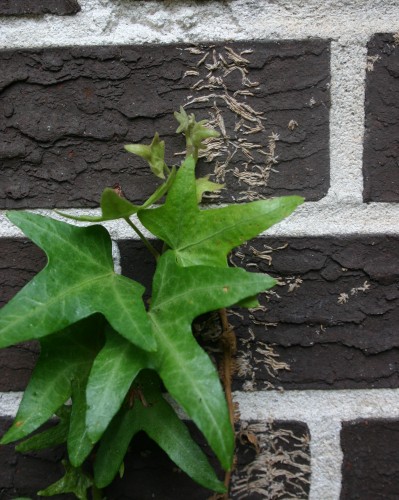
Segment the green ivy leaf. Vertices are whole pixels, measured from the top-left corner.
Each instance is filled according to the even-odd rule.
[[[167,251],[159,260],[153,283],[153,293],[149,315],[158,348],[156,352],[146,353],[150,368],[154,368],[160,375],[168,391],[194,421],[203,433],[225,469],[230,468],[234,444],[234,440],[224,396],[217,372],[208,356],[197,343],[192,334],[191,327],[193,320],[200,315],[216,309],[231,306],[243,299],[273,287],[276,281],[267,275],[247,272],[239,268],[221,269],[198,266],[183,268],[178,265],[173,252]]]
[[[25,452],[36,451],[57,446],[67,441],[69,429],[71,408],[63,405],[56,413],[60,418],[59,422],[51,428],[36,434],[21,442],[15,447],[16,451],[24,453]]]
[[[131,385],[141,369],[145,367],[147,362],[144,352],[138,349],[110,328],[107,331],[106,343],[96,358],[87,384],[87,401],[88,407],[86,417],[86,422],[90,438],[94,443],[98,441],[114,416],[120,408]]]
[[[119,409],[134,379],[142,368],[152,368],[158,372],[171,395],[175,398],[202,431],[224,467],[230,468],[234,440],[224,395],[217,372],[209,357],[197,343],[192,334],[191,327],[192,321],[201,314],[222,307],[228,307],[243,299],[270,288],[276,283],[270,276],[247,272],[242,269],[218,269],[199,266],[184,268],[176,264],[173,252],[167,251],[159,260],[153,284],[153,296],[149,313],[149,318],[158,347],[157,351],[150,353],[141,351],[113,332],[109,332],[106,344],[96,360],[89,380],[87,421],[91,439],[98,440],[109,422]]]
[[[67,493],[73,493],[80,500],[87,500],[87,489],[92,486],[93,482],[80,468],[75,468],[65,461],[62,462],[66,470],[66,474],[62,478],[45,489],[38,492],[38,496],[50,496]]]
[[[87,406],[86,399],[86,388],[88,376],[88,371],[82,376],[75,378],[72,382],[72,393],[71,397],[72,401],[72,408],[69,433],[68,432],[67,444],[68,456],[71,464],[75,467],[82,465],[84,461],[89,455],[93,448],[93,444],[88,436],[88,430],[85,423]]]
[[[204,453],[192,439],[186,427],[163,397],[161,392],[159,379],[154,373],[147,370],[140,374],[134,389],[137,393],[136,397],[131,402],[132,407],[124,408],[113,421],[102,440],[94,464],[95,482],[98,487],[102,488],[108,485],[118,473],[131,440],[137,432],[143,431],[161,447],[175,463],[179,467],[198,483],[215,491],[224,492],[226,487],[218,480]]]
[[[206,192],[216,192],[222,190],[220,189],[224,189],[225,185],[221,184],[215,183],[209,180],[210,175],[200,178],[196,179],[196,188],[197,204],[201,202],[202,200],[203,194]]]
[[[43,339],[41,343],[41,353],[29,383],[26,389],[14,422],[2,439],[0,444],[6,444],[24,437],[40,427],[44,423],[72,396],[72,381],[86,380],[94,359],[103,344],[102,328],[103,320],[97,316],[81,321],[59,333]]]
[[[174,181],[176,174],[176,168],[173,167],[166,182],[161,185],[147,200],[144,204],[140,206],[132,204],[126,199],[121,197],[111,188],[107,188],[103,191],[100,204],[102,214],[99,216],[74,216],[56,210],[56,212],[64,217],[74,220],[88,222],[101,222],[119,219],[122,218],[127,218],[135,214],[139,211],[148,207],[155,203],[167,193]]]
[[[142,210],[138,215],[142,224],[156,236],[164,241],[174,252],[179,263],[184,266],[205,265],[221,267],[227,267],[226,255],[235,247],[254,237],[274,224],[280,221],[288,215],[303,202],[303,198],[296,196],[283,197],[267,200],[262,200],[240,205],[234,205],[221,208],[200,210],[197,203],[196,183],[194,174],[195,162],[191,156],[183,163],[178,172],[174,183],[170,190],[164,205],[158,208]]]
[[[147,161],[150,166],[151,171],[158,177],[163,179],[165,177],[164,173],[165,165],[165,142],[160,140],[158,133],[156,133],[150,145],[132,144],[126,145],[124,146],[125,150],[129,152],[137,155],[141,157]]]
[[[0,348],[34,338],[40,338],[60,330],[76,322],[97,312],[102,313],[117,332],[144,349],[152,350],[156,348],[155,340],[149,333],[148,321],[142,297],[144,287],[133,281],[114,272],[110,236],[102,226],[78,227],[35,214],[24,212],[10,212],[7,217],[41,248],[45,251],[48,257],[48,265],[10,301],[0,312]]]

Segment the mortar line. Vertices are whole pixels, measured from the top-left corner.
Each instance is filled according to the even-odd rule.
[[[364,124],[364,106],[366,65],[367,49],[366,44],[352,43],[343,43],[339,41],[331,41],[331,104],[329,125],[330,135],[330,188],[324,202],[337,204],[344,203],[363,203],[363,175],[362,171]]]
[[[311,476],[311,482],[309,500],[339,500],[341,488],[341,471],[343,455],[340,442],[340,434],[343,421],[350,421],[358,419],[399,419],[399,389],[347,389],[345,390],[297,390],[281,392],[277,391],[235,392],[234,399],[239,405],[240,416],[241,420],[286,421],[297,421],[305,423],[308,427],[310,434]],[[15,417],[23,392],[0,393],[0,417]]]
[[[230,1],[226,7],[219,6],[217,1],[211,16],[207,15],[206,7],[199,5],[178,5],[172,8],[159,2],[138,2],[134,10],[127,6],[115,4],[114,0],[80,0],[82,11],[73,16],[39,16],[34,18],[0,17],[0,47],[9,48],[26,48],[76,45],[76,40],[81,45],[103,45],[157,43],[189,43],[225,41],[227,32],[229,39],[238,40],[279,40],[288,39],[305,40],[316,37],[335,38],[349,34],[354,39],[377,32],[397,31],[399,27],[399,8],[395,5],[380,5],[370,1],[352,2],[351,9],[337,2],[326,2],[325,6],[319,2],[306,2],[304,6],[296,5],[295,10],[287,9],[283,2],[281,7],[273,2],[258,0],[260,6],[256,16],[240,2]],[[194,25],[189,23],[184,16],[190,16],[200,21]]]
[[[310,458],[311,480],[310,485],[309,500],[339,500],[340,496],[342,480],[342,467],[343,455],[340,440],[340,434],[342,426],[340,420],[323,418],[323,419],[307,422],[310,434]]]
[[[302,237],[323,236],[376,235],[399,235],[399,227],[397,223],[399,219],[399,203],[373,203],[333,204],[329,201],[324,199],[318,202],[308,202],[299,207],[294,214],[262,233],[261,237]],[[113,239],[123,239],[134,240],[138,239],[123,220],[102,223]],[[0,211],[0,238],[23,238],[23,233],[8,221],[5,215],[5,211]],[[49,209],[33,209],[29,212],[44,214],[59,220],[66,221]],[[71,209],[70,213],[77,215],[97,215],[98,211],[91,209]],[[136,216],[133,220],[143,232],[146,237],[155,238],[146,229],[142,227]],[[78,223],[74,221],[68,222],[78,225],[87,225],[87,223]]]

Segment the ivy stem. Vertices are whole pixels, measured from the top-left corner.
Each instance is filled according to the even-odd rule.
[[[230,422],[234,432],[235,422],[235,409],[232,394],[231,380],[233,371],[233,356],[236,351],[236,337],[234,331],[228,321],[226,308],[224,308],[219,310],[219,315],[222,327],[222,333],[220,339],[223,352],[220,369],[221,379],[223,384],[228,407]],[[227,493],[220,498],[228,500],[228,493],[231,477],[231,471],[226,471],[224,481],[227,491]]]
[[[128,224],[136,233],[140,238],[149,251],[154,257],[157,261],[159,259],[160,255],[157,250],[153,247],[149,241],[134,223],[127,217],[123,218]]]
[[[102,491],[99,489],[93,484],[92,489],[92,500],[103,500],[103,498]]]
[[[192,140],[187,139],[186,142],[186,158],[187,158],[191,155],[193,156],[195,163],[198,161],[198,147],[194,146],[191,141]]]

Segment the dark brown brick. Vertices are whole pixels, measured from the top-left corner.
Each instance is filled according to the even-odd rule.
[[[399,496],[399,421],[383,420],[360,420],[343,423],[341,434],[341,445],[344,457],[342,468],[342,481],[341,500],[396,500]]]
[[[365,237],[355,236],[342,238],[298,238],[258,240],[239,249],[233,261],[251,270],[267,272],[280,279],[281,284],[260,299],[264,310],[250,311],[238,310],[240,317],[232,315],[229,320],[235,324],[239,338],[239,373],[235,388],[260,388],[271,384],[290,389],[302,389],[399,387],[399,337],[397,327],[399,319],[398,292],[399,264],[399,241],[397,237]],[[265,257],[272,257],[270,267]]]
[[[63,474],[63,468],[61,464],[61,460],[65,454],[64,448],[60,447],[56,449],[24,454],[18,453],[14,450],[14,445],[10,445],[0,446],[0,496],[1,500],[12,500],[17,497],[26,496],[33,499],[39,499],[44,497],[38,497],[34,494],[41,489],[58,480]],[[4,417],[0,419],[0,435],[4,434],[11,424],[12,420]],[[58,495],[51,498],[62,500],[73,500],[74,496],[71,495],[63,496]]]
[[[237,465],[232,478],[232,489],[229,498],[236,500],[243,498],[258,500],[265,498],[273,498],[272,493],[282,496],[293,495],[297,498],[307,498],[309,491],[310,468],[309,435],[307,426],[301,422],[279,421],[268,423],[251,421],[240,423],[237,437]],[[209,499],[211,492],[195,483],[175,465],[159,447],[142,432],[134,438],[132,449],[127,455],[125,461],[125,472],[123,478],[118,478],[104,492],[107,497],[114,500],[149,500],[157,497],[166,500],[181,500],[189,498],[196,500],[204,500]],[[16,496],[27,495],[36,500],[35,492],[62,476],[63,470],[60,461],[65,452],[62,446],[55,450],[24,454],[16,453],[12,445],[0,447],[0,499],[11,500]],[[216,462],[199,432],[189,425],[193,436],[207,455],[211,463],[215,466]],[[0,435],[11,425],[10,419],[0,419]],[[264,465],[259,469],[253,466],[255,458],[261,461],[264,457]],[[60,498],[69,500],[70,496],[56,496]],[[219,469],[220,478],[224,476]],[[272,455],[276,460],[269,460]]]
[[[372,201],[379,202],[399,202],[399,172],[397,160],[399,153],[397,139],[399,132],[399,47],[392,34],[376,34],[368,44],[368,68],[366,82],[365,111],[365,132],[363,170],[364,176],[364,200],[368,202]]]
[[[238,373],[235,382],[235,389],[265,388],[270,384],[288,389],[365,388],[399,387],[399,339],[396,326],[399,320],[398,292],[399,263],[399,242],[397,237],[357,237],[346,238],[298,238],[257,240],[239,249],[233,261],[253,271],[258,269],[280,278],[285,283],[260,298],[265,311],[234,310],[230,317],[239,338]],[[35,343],[0,351],[1,390],[22,390],[36,359],[38,347]],[[122,273],[146,285],[145,300],[150,296],[151,278],[154,268],[153,259],[138,241],[120,241]],[[34,246],[19,240],[12,258],[11,251],[5,253],[11,267],[4,282],[11,284],[6,296],[10,298],[44,263],[44,257],[37,254],[38,261],[29,262],[29,256],[35,253]],[[272,257],[271,266],[265,259],[255,255],[251,247],[263,253],[263,257]],[[13,241],[2,240],[5,245],[13,246]],[[24,268],[29,265],[28,273]]]
[[[219,63],[221,54],[229,68],[216,67],[212,88],[190,88],[210,70],[201,65],[197,76],[187,76],[187,71],[198,62],[201,55],[192,54],[183,46],[127,46],[55,48],[31,50],[6,50],[0,52],[0,127],[1,135],[0,154],[2,165],[0,188],[0,208],[45,207],[96,207],[103,187],[120,183],[128,199],[135,202],[142,201],[156,186],[144,162],[123,150],[123,144],[135,142],[150,142],[156,130],[167,142],[167,160],[172,163],[179,161],[172,153],[184,150],[184,137],[175,137],[176,123],[172,113],[189,99],[208,99],[190,105],[188,109],[196,111],[198,117],[206,118],[214,112],[214,101],[222,112],[229,138],[224,141],[225,148],[217,159],[221,163],[232,154],[226,177],[227,190],[220,201],[275,194],[298,193],[313,201],[326,195],[329,184],[328,126],[329,112],[329,42],[316,41],[255,43],[249,42],[229,44],[236,53],[252,49],[252,54],[243,54],[249,61],[233,68],[227,50],[222,46],[215,46]],[[267,163],[268,153],[278,158],[266,183],[265,177],[260,180],[262,186],[249,187],[243,177],[239,184],[236,177],[248,162],[259,173],[254,165]],[[225,105],[238,89],[255,95],[234,95],[240,103],[240,113],[250,115],[242,125],[253,126],[252,118],[264,123],[264,131],[247,135],[248,129],[232,130],[239,118]],[[278,134],[280,139],[273,154],[268,150],[271,133]],[[255,87],[243,79],[243,65],[247,67],[249,80],[260,84]],[[215,164],[200,167],[201,172],[213,172]],[[267,120],[262,120],[242,105],[250,106]],[[205,47],[209,54],[206,63],[213,61],[212,49]],[[261,144],[266,155],[257,147],[242,143]],[[223,77],[228,99],[218,77]]]
[[[46,260],[44,252],[32,243],[26,240],[20,239],[11,239],[5,238],[0,240],[0,252],[1,256],[0,265],[0,307],[4,305],[38,272],[45,266]]]
[[[75,14],[80,11],[80,6],[76,0],[1,0],[0,5],[0,16],[3,15],[42,15],[46,14],[67,15]]]
[[[17,391],[23,391],[26,387],[29,381],[31,374],[36,362],[40,348],[38,342],[33,341],[31,342],[23,343],[0,350],[0,392]]]
[[[0,253],[2,257],[0,263],[0,308],[4,305],[39,271],[44,267],[46,260],[44,253],[37,247],[29,241],[18,239],[0,239]],[[35,364],[39,347],[37,342],[30,342],[21,344],[0,350],[0,391],[16,391],[23,390],[26,386],[33,368]]]
[[[290,421],[275,421],[266,423],[261,421],[251,421],[249,422],[241,422],[237,435],[237,466],[232,476],[232,485],[230,498],[237,500],[243,499],[260,500],[267,498],[308,498],[310,485],[310,451],[309,447],[310,435],[306,423]]]
[[[121,259],[122,274],[142,284],[146,288],[145,297],[148,298],[151,294],[152,278],[156,268],[156,263],[154,258],[140,241],[130,240],[122,240],[117,243],[120,251]],[[160,252],[163,245],[156,241],[152,241],[153,246]]]

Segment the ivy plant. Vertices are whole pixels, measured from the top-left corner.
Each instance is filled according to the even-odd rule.
[[[192,324],[197,317],[208,312],[233,306],[252,307],[257,303],[256,295],[271,288],[276,282],[270,276],[228,266],[227,256],[233,248],[254,237],[291,213],[304,200],[296,195],[216,208],[203,209],[198,206],[204,192],[221,189],[221,185],[211,182],[208,177],[196,179],[195,169],[200,149],[218,133],[181,109],[175,115],[186,141],[186,156],[180,167],[168,167],[165,162],[165,145],[156,134],[150,145],[128,144],[126,150],[142,157],[162,183],[142,206],[133,204],[109,187],[102,193],[99,216],[67,217],[95,225],[77,225],[23,211],[9,211],[7,217],[47,254],[47,264],[0,312],[0,348],[32,339],[40,339],[41,353],[13,424],[1,439],[2,445],[19,440],[16,449],[22,453],[66,443],[65,476],[39,493],[42,497],[71,492],[79,499],[86,499],[90,490],[92,498],[103,499],[102,491],[123,471],[124,457],[136,434],[142,430],[161,447],[177,465],[195,481],[214,492],[224,493],[227,487],[217,476],[201,449],[193,440],[175,409],[180,407],[201,431],[223,468],[228,471],[232,466],[234,450],[234,433],[224,392],[216,367],[193,335]],[[143,302],[144,286],[115,272],[110,235],[100,222],[124,218],[156,260],[150,302]],[[138,218],[142,226],[164,244],[160,254],[132,218]],[[50,419],[53,425],[40,429]],[[86,462],[91,455],[90,468]]]

